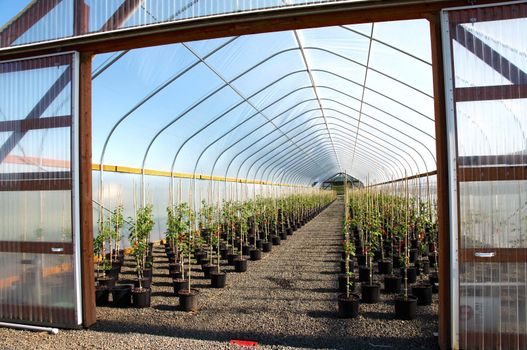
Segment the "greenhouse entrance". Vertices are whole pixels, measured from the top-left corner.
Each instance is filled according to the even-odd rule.
[[[525,254],[526,179],[525,94],[526,74],[524,33],[527,14],[525,1],[439,11],[450,6],[466,5],[466,1],[396,2],[390,3],[338,1],[300,6],[285,2],[273,10],[199,8],[213,18],[200,19],[191,2],[179,9],[126,0],[115,8],[105,10],[81,0],[44,2],[36,0],[4,26],[0,34],[0,82],[3,86],[0,157],[4,231],[0,244],[5,269],[0,276],[0,320],[8,322],[66,327],[89,327],[97,320],[95,300],[104,300],[105,288],[99,288],[112,273],[133,276],[133,268],[140,265],[139,289],[148,288],[148,273],[155,274],[151,297],[134,295],[134,305],[154,303],[147,313],[164,316],[177,314],[172,304],[155,303],[171,291],[169,273],[193,274],[174,257],[185,257],[187,247],[203,240],[202,248],[191,255],[196,263],[221,254],[213,249],[232,242],[248,260],[236,262],[234,269],[250,268],[246,274],[228,274],[226,290],[214,291],[239,300],[238,316],[219,320],[223,324],[243,325],[244,298],[233,291],[287,290],[277,308],[285,309],[308,296],[293,291],[313,291],[313,306],[332,293],[323,283],[332,272],[330,259],[318,261],[313,246],[348,260],[349,244],[356,246],[356,264],[364,268],[373,250],[372,226],[381,207],[400,207],[407,217],[419,213],[406,236],[385,246],[387,238],[378,238],[380,254],[414,250],[441,271],[427,279],[439,292],[439,343],[442,348],[524,348],[526,343]],[[335,199],[317,188],[339,172],[359,180],[358,186]],[[256,246],[260,232],[282,244],[273,250],[281,265],[269,255],[246,264]],[[118,308],[103,308],[94,330],[118,333],[120,329],[103,315],[123,315]],[[67,17],[73,12],[71,34],[65,25],[43,39],[38,27]],[[300,311],[315,320],[333,325],[343,323],[322,310]],[[310,346],[307,342],[273,328],[285,345]],[[337,249],[343,236],[337,223],[339,210],[349,220],[343,246]],[[395,239],[395,226],[388,230],[390,213],[384,213],[381,226],[390,240]],[[319,275],[295,276],[294,269],[308,269],[312,261]],[[164,236],[188,221],[191,234]],[[152,324],[152,335],[183,335]],[[193,328],[194,338],[214,340],[214,334]],[[259,271],[264,277],[261,287],[245,278]],[[130,244],[116,240],[115,232],[132,235]],[[109,285],[105,293],[114,303],[120,294]],[[382,324],[386,315],[369,311],[370,318]],[[210,310],[222,311],[219,298],[212,298]],[[132,227],[150,227],[146,240]],[[194,308],[189,294],[178,305]],[[263,300],[266,294],[248,293],[245,298]],[[313,236],[317,230],[326,239],[322,245]],[[245,218],[228,227],[229,217]],[[404,259],[406,279],[412,266]],[[303,277],[313,285],[294,284]],[[120,273],[112,264],[124,260]],[[395,346],[404,347],[397,339],[389,339]],[[267,220],[277,229],[265,229]],[[292,255],[299,264],[288,265]]]

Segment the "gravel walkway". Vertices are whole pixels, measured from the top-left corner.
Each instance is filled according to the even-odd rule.
[[[201,272],[196,273],[195,287],[200,289],[200,311],[196,314],[177,311],[178,299],[172,295],[172,287],[168,276],[167,261],[163,256],[161,246],[156,249],[157,258],[154,273],[152,309],[120,309],[107,307],[97,308],[98,323],[89,330],[62,331],[57,335],[0,329],[0,348],[65,349],[93,348],[106,349],[140,348],[169,349],[207,349],[238,348],[227,345],[231,339],[253,340],[260,343],[260,348],[279,349],[297,348],[366,349],[433,349],[437,347],[433,333],[437,331],[437,294],[433,305],[418,308],[418,318],[413,321],[394,320],[392,296],[382,295],[382,302],[374,305],[361,304],[359,318],[351,320],[336,319],[336,293],[343,206],[342,201],[336,201],[316,218],[296,232],[279,246],[274,246],[272,252],[256,262],[249,261],[248,272],[240,274],[228,273],[227,288],[220,290],[208,288],[209,280],[204,279]]]

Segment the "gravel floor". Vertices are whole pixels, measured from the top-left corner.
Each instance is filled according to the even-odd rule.
[[[272,252],[256,262],[249,261],[248,272],[240,274],[228,273],[227,288],[220,290],[208,288],[209,280],[204,279],[201,272],[197,272],[194,287],[200,289],[200,311],[196,314],[177,311],[178,299],[172,295],[171,280],[168,276],[167,261],[163,256],[161,247],[156,248],[157,259],[154,274],[152,309],[122,309],[103,307],[97,309],[98,323],[89,330],[62,331],[56,336],[0,328],[0,348],[13,349],[72,349],[87,348],[110,349],[136,348],[177,349],[207,349],[238,348],[228,345],[231,339],[253,340],[260,343],[260,348],[279,349],[297,348],[364,349],[433,349],[438,347],[434,334],[437,330],[437,294],[432,305],[418,308],[418,318],[413,321],[403,321],[394,319],[392,296],[382,294],[382,302],[374,305],[361,304],[358,319],[344,320],[336,318],[336,296],[339,250],[343,203],[338,200],[316,218],[296,232],[279,246],[274,246]]]

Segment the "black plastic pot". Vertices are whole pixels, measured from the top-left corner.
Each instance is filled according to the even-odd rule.
[[[400,292],[402,287],[402,279],[400,276],[392,275],[388,275],[384,277],[384,292],[386,293],[395,294]]]
[[[274,235],[273,237],[272,235],[272,244],[275,245],[279,245],[281,244],[281,240],[280,236],[278,236]]]
[[[111,288],[115,286],[115,279],[111,277],[107,276],[108,277],[101,277],[97,280],[99,284],[99,286],[104,287]]]
[[[228,265],[234,265],[234,261],[238,256],[238,254],[234,253],[229,253],[227,256]]]
[[[412,287],[412,295],[414,295],[417,299],[417,304],[420,305],[431,305],[432,303],[432,285],[430,284],[417,284]]]
[[[142,278],[141,280],[141,284],[142,288],[147,289],[149,289],[151,286],[151,279],[146,278]],[[139,281],[140,280],[136,279],[134,281],[134,286],[135,288],[139,288]]]
[[[171,263],[168,265],[169,273],[170,274],[181,271],[181,264],[177,263]]]
[[[370,268],[365,266],[359,266],[359,282],[369,282],[370,274]]]
[[[247,259],[238,257],[234,260],[235,272],[246,272],[247,270]]]
[[[128,285],[117,285],[111,289],[112,299],[112,305],[116,307],[129,307],[131,306],[132,296],[132,286]]]
[[[224,288],[226,284],[226,278],[227,274],[224,272],[220,272],[214,271],[216,272],[211,272],[210,276],[211,278],[211,287],[214,288]]]
[[[293,233],[293,231],[291,227],[287,227],[285,230],[287,234],[288,235],[292,235]]]
[[[95,290],[95,294],[96,306],[104,306],[108,305],[109,295],[109,291],[108,287],[104,286],[97,286]]]
[[[222,260],[223,260],[227,259],[227,257],[229,250],[226,246],[225,248],[221,248],[220,251],[220,256]]]
[[[185,312],[196,311],[198,310],[198,297],[199,291],[195,289],[190,289],[192,290],[185,289],[178,292],[179,300],[180,310]]]
[[[247,245],[248,244],[242,246],[242,253],[244,256],[248,256],[250,253],[251,246]]]
[[[345,260],[341,260],[340,263],[340,267],[341,273],[345,273],[346,271],[346,264]],[[350,259],[348,263],[349,269],[349,271],[354,271],[355,263],[354,265],[354,260]]]
[[[361,284],[361,294],[362,300],[363,302],[371,304],[376,303],[380,300],[380,285],[378,284]]]
[[[339,318],[354,318],[358,316],[359,312],[360,299],[359,295],[355,294],[350,294],[349,299],[346,294],[340,294],[338,297],[338,307],[337,314]]]
[[[150,278],[151,280],[152,276],[152,272],[153,274],[152,268],[145,268],[143,271],[143,277],[147,279]]]
[[[210,274],[213,272],[215,272],[219,269],[218,268],[216,264],[207,264],[202,266],[202,269],[204,273],[204,277],[206,278],[210,278]]]
[[[173,284],[174,294],[178,296],[178,292],[182,290],[188,289],[188,279],[180,279],[182,278],[173,280]]]
[[[392,261],[388,260],[380,260],[378,263],[378,268],[379,274],[383,274],[387,275],[392,273],[393,267]]]
[[[346,293],[346,290],[347,278],[346,274],[339,274],[338,277],[338,284],[339,292],[344,293]],[[355,288],[355,286],[354,281],[352,276],[350,276],[350,283],[352,283],[352,285],[350,285],[350,292],[354,292]]]
[[[358,254],[357,257],[357,261],[359,266],[366,266],[367,256],[364,254]]]
[[[256,249],[260,249],[261,250],[263,245],[263,241],[261,239],[257,239],[255,242],[255,245]]]
[[[417,302],[417,298],[413,296],[409,295],[406,299],[404,296],[399,296],[395,298],[395,310],[396,318],[404,320],[412,320],[416,318]]]
[[[281,230],[279,235],[282,241],[283,240],[287,240],[287,236],[288,236],[286,231],[282,230]]]
[[[151,290],[148,288],[144,288],[140,289],[135,287],[132,291],[133,306],[136,308],[143,308],[150,307],[151,301]]]
[[[250,252],[250,259],[253,261],[261,260],[262,254],[261,250],[257,249],[251,249]]]
[[[121,268],[120,265],[113,265],[112,268],[106,271],[106,275],[114,279],[114,280],[118,280],[118,276]]]
[[[410,249],[409,252],[409,257],[410,263],[413,263],[417,261],[419,254],[418,250],[416,249]]]
[[[406,270],[408,271],[407,276],[407,282],[410,284],[415,283],[417,279],[416,267],[411,266]],[[404,282],[405,274],[405,269],[403,268],[401,268],[401,275]]]
[[[194,254],[194,258],[198,261],[202,260],[207,259],[208,255],[207,252],[203,251],[196,251]]]
[[[271,252],[272,248],[272,242],[263,242],[262,245],[262,251],[265,252]]]

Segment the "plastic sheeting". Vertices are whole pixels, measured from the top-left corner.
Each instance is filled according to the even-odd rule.
[[[246,12],[252,12],[276,8],[305,6],[325,4],[335,2],[359,2],[365,0],[103,0],[25,0],[7,1],[1,5],[6,16],[0,15],[0,47],[6,47],[78,36],[96,32],[106,32],[118,29],[147,26],[162,23],[183,21],[192,19]],[[87,19],[86,29],[81,32],[75,32],[75,24],[73,19],[77,16]],[[84,16],[81,11],[87,11]],[[80,4],[84,5],[82,9]]]
[[[109,67],[104,66],[121,52],[95,57],[94,71],[106,68],[94,81],[94,139],[93,148],[94,162],[141,168],[278,182],[312,184],[343,170],[362,181],[380,182],[435,170],[435,148],[432,81],[429,43],[428,22],[423,20],[291,31],[186,43],[129,51]],[[399,37],[416,36],[416,41],[400,42]]]

